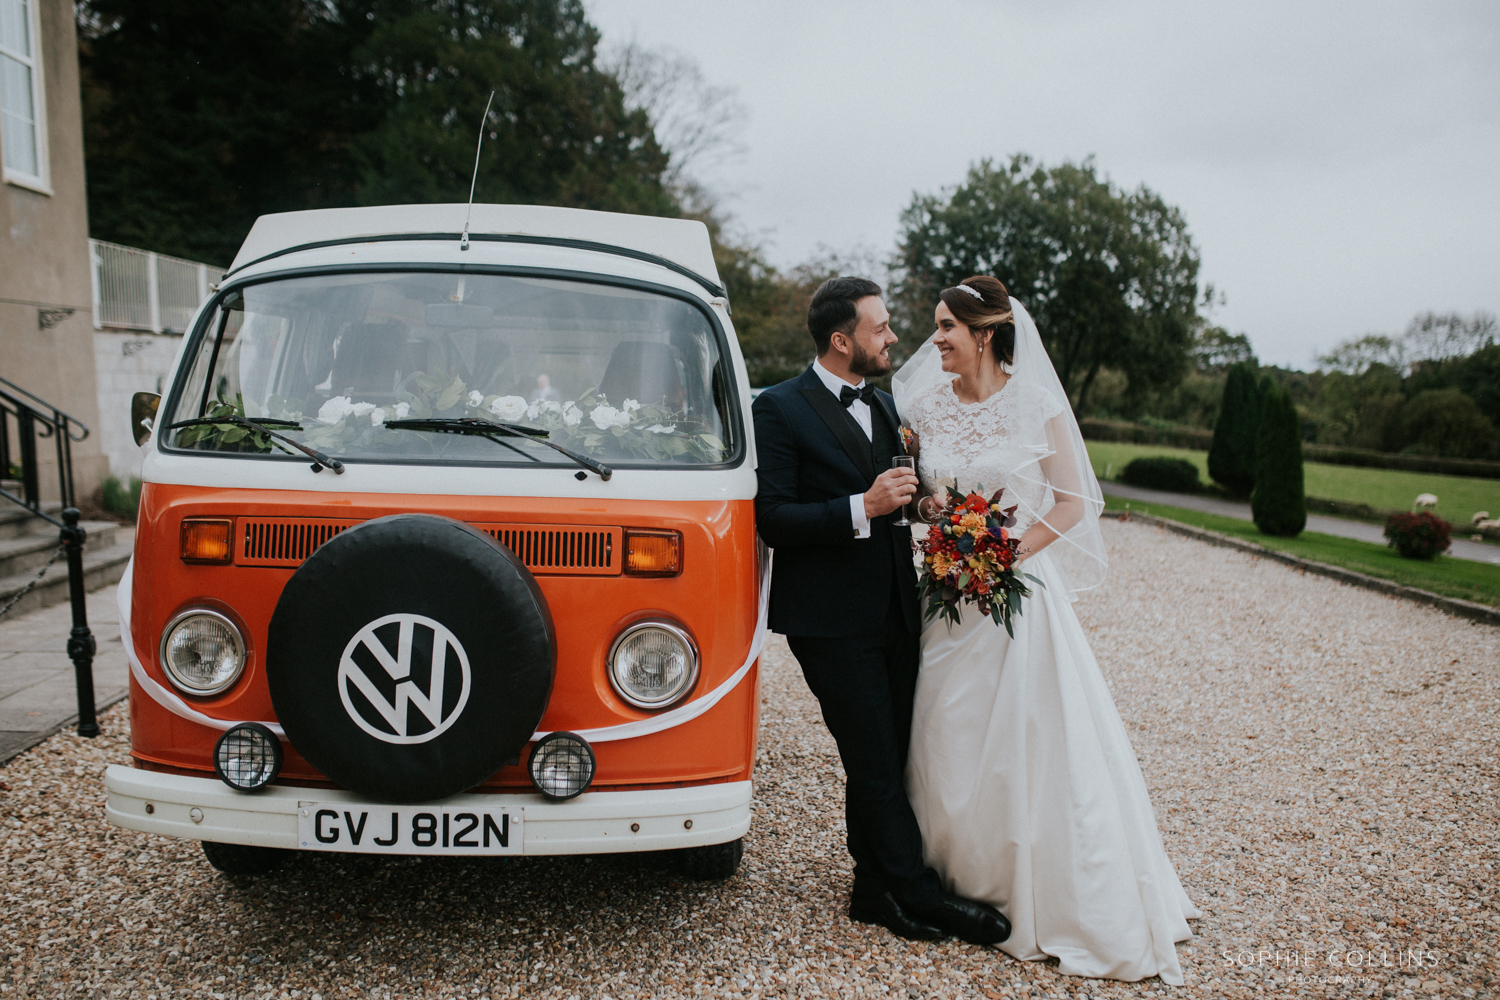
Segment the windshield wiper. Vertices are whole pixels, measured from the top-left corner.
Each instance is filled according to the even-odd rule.
[[[547,430],[515,424],[493,422],[479,418],[453,418],[404,419],[385,422],[387,428],[482,436],[515,451],[516,449],[501,437],[516,437],[533,440],[563,454],[584,468],[594,472],[604,481],[610,480],[614,472],[611,468],[549,440]]]
[[[166,429],[171,430],[186,427],[228,423],[266,434],[278,443],[284,442],[314,460],[311,467],[313,472],[321,472],[324,466],[341,475],[344,471],[344,464],[271,428],[277,426],[302,430],[300,422],[275,418],[249,418],[236,415],[196,418],[173,423]]]

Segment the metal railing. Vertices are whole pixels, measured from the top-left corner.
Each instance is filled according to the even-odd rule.
[[[95,737],[100,731],[96,719],[92,664],[97,645],[87,623],[83,552],[86,536],[75,501],[71,444],[86,439],[91,431],[82,422],[0,376],[0,475],[9,482],[14,472],[19,472],[20,495],[0,486],[0,495],[59,528],[60,553],[67,557],[73,626],[66,651],[74,663],[78,710],[77,733],[82,736]],[[57,454],[59,489],[62,503],[61,518],[42,509],[37,440],[53,437]],[[5,607],[8,611],[25,593],[21,592]],[[16,451],[12,451],[12,421],[15,426]],[[41,573],[25,589],[29,590],[41,578]]]
[[[12,480],[12,470],[19,472],[20,495],[0,486],[0,495],[61,527],[63,523],[42,510],[38,455],[38,439],[53,438],[57,455],[60,499],[64,508],[76,507],[70,445],[85,440],[91,431],[84,423],[0,376],[0,450],[0,467],[6,480]],[[13,451],[11,424],[15,426]]]
[[[198,307],[223,276],[225,270],[205,264],[111,243],[90,239],[93,303],[93,321],[96,328],[118,328],[180,333],[185,331]]]

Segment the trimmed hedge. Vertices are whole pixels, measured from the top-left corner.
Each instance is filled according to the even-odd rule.
[[[1407,455],[1327,445],[1303,443],[1304,461],[1490,479],[1500,479],[1500,462]],[[1078,421],[1082,435],[1087,440],[1158,445],[1208,452],[1212,444],[1212,432],[1195,428],[1181,427],[1166,431],[1131,423],[1088,418]]]
[[[1500,479],[1500,462],[1387,453],[1370,450],[1345,448],[1327,445],[1308,444],[1304,446],[1304,459],[1322,463],[1491,479]]]
[[[1212,441],[1212,432],[1195,428],[1179,427],[1167,431],[1127,422],[1087,418],[1079,421],[1080,430],[1085,439],[1114,442],[1159,445],[1201,451],[1207,451]]]
[[[1185,460],[1163,456],[1149,456],[1135,459],[1128,463],[1120,473],[1120,481],[1140,487],[1179,493],[1196,493],[1200,488],[1199,472],[1194,464]]]
[[[1252,518],[1261,533],[1279,537],[1296,537],[1306,526],[1306,505],[1299,418],[1289,394],[1284,387],[1273,382],[1266,385],[1262,400],[1256,451],[1255,485],[1251,500]]]
[[[1257,442],[1261,411],[1261,388],[1257,383],[1254,366],[1244,362],[1231,366],[1227,374],[1219,416],[1216,421],[1207,460],[1208,471],[1212,479],[1233,493],[1242,496],[1250,495],[1255,485]]]
[[[1417,513],[1399,513],[1388,518],[1384,533],[1389,543],[1402,557],[1429,561],[1450,548],[1450,524],[1428,511]]]

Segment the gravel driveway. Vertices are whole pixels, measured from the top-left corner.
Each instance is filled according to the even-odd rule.
[[[850,867],[841,843],[842,778],[833,746],[783,642],[769,643],[764,663],[765,710],[755,817],[740,875],[724,884],[687,882],[648,859],[382,859],[303,854],[275,878],[231,880],[209,869],[197,845],[104,827],[100,770],[127,757],[126,712],[107,713],[99,740],[59,735],[0,769],[0,997],[403,998],[407,997],[888,996],[1492,996],[1497,994],[1497,695],[1500,631],[1139,525],[1105,524],[1114,566],[1105,591],[1078,604],[1143,764],[1170,856],[1204,916],[1181,951],[1188,987],[1077,980],[964,943],[912,944],[842,918]]]

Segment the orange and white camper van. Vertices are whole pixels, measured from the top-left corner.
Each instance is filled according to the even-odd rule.
[[[737,869],[748,824],[758,723],[757,659],[765,626],[766,558],[756,540],[749,386],[704,227],[697,222],[523,206],[459,205],[417,205],[299,212],[261,217],[186,336],[166,395],[138,395],[133,415],[146,452],[135,557],[118,593],[129,666],[133,765],[107,769],[107,819],[117,826],[202,841],[209,862],[229,873],[269,872],[292,850],[410,854],[567,854],[675,850],[690,875],[725,878]]]

